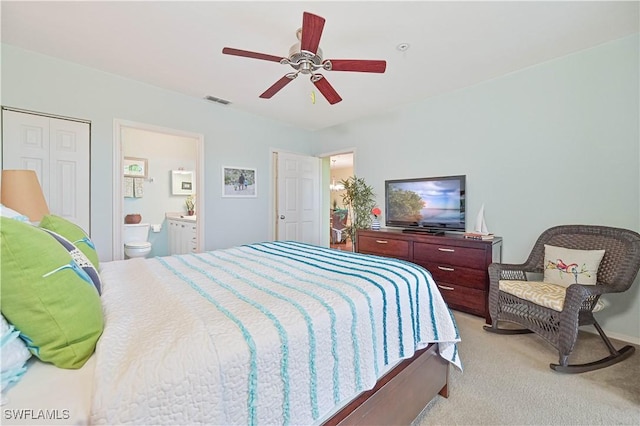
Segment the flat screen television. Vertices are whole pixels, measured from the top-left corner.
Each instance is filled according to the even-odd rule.
[[[424,232],[436,234],[440,234],[446,231],[465,231],[465,175],[391,180],[385,181],[385,223],[387,227],[402,227],[408,232]]]

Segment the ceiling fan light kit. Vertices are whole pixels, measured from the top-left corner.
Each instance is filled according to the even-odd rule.
[[[319,46],[320,40],[325,22],[324,18],[304,11],[302,28],[297,30],[296,35],[299,41],[290,48],[288,58],[261,53],[226,47],[222,49],[223,54],[245,57],[275,62],[292,67],[295,71],[286,74],[259,96],[267,100],[272,97],[300,74],[310,75],[310,80],[331,105],[338,103],[343,100],[323,75],[317,72],[318,70],[380,73],[384,73],[386,69],[386,60],[331,59],[323,59],[323,53]]]

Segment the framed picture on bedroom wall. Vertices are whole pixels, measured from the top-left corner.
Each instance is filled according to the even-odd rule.
[[[240,167],[222,166],[222,197],[257,197],[257,188],[256,169]]]

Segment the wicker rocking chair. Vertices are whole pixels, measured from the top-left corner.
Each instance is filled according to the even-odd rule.
[[[485,330],[501,334],[537,333],[559,351],[559,364],[549,364],[553,370],[565,373],[577,373],[599,369],[618,363],[632,355],[635,348],[628,345],[617,351],[594,317],[593,312],[599,310],[602,304],[599,300],[602,294],[624,292],[631,287],[640,268],[640,234],[624,229],[600,226],[576,225],[564,225],[551,228],[542,233],[535,244],[526,262],[522,264],[490,264],[489,269],[490,282],[489,299],[489,309],[493,325],[484,325]],[[576,250],[605,250],[594,278],[595,285],[575,284],[564,287],[534,280],[544,274],[545,269],[558,268],[557,264],[545,258],[545,245]],[[568,358],[575,346],[579,327],[593,324],[611,354],[603,359],[585,364],[568,364]],[[499,321],[514,322],[525,329],[499,328]],[[555,305],[546,298],[548,288],[556,292]],[[574,273],[580,268],[577,263],[572,263]],[[566,267],[558,258],[558,264]]]

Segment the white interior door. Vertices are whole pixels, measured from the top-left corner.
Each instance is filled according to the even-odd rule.
[[[36,172],[50,211],[75,223],[90,234],[90,123],[8,110],[3,110],[2,155],[2,169],[30,169]]]
[[[295,154],[278,152],[277,157],[277,181],[276,185],[277,197],[276,209],[277,219],[277,227],[276,240],[289,240],[320,245],[320,201],[321,197],[320,186],[320,158]]]

